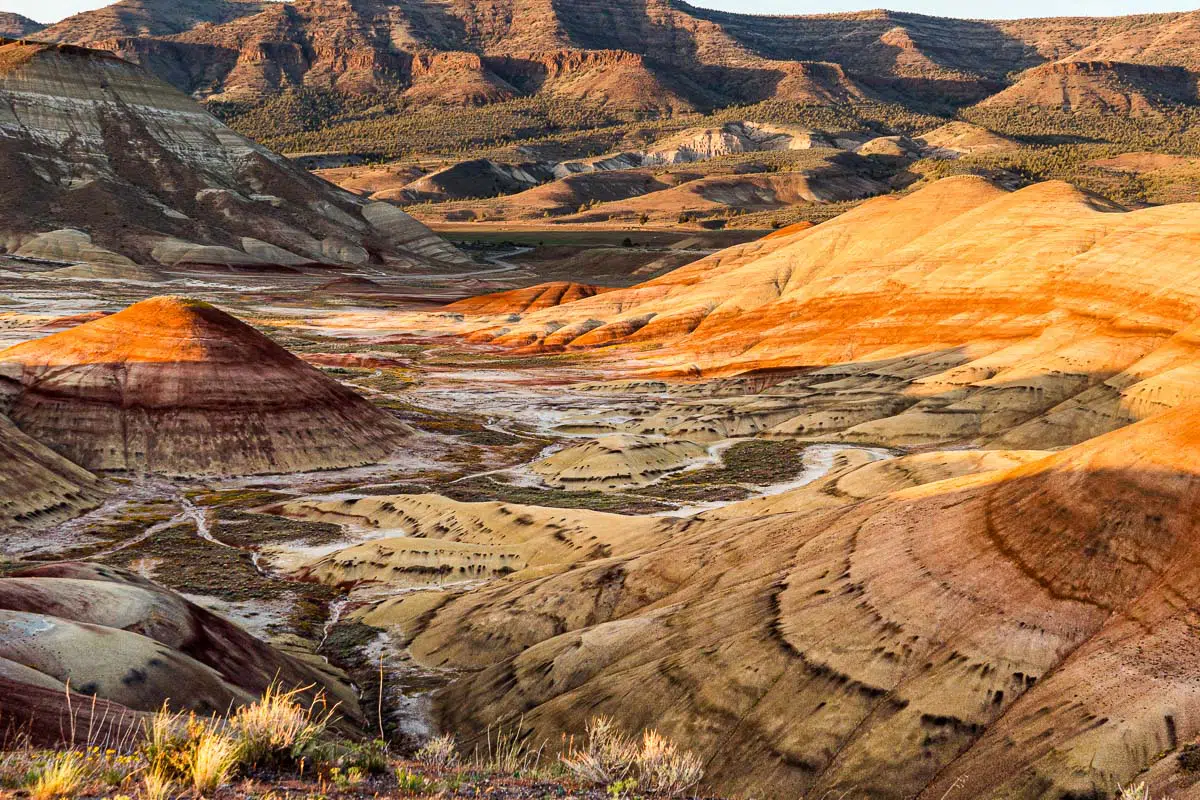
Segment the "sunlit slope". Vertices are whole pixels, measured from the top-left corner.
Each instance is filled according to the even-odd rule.
[[[840,423],[812,416],[811,406],[780,433],[836,433],[849,439],[910,444],[959,438],[985,438],[1009,446],[1042,448],[1073,443],[1174,406],[1192,396],[1197,365],[1193,323],[1200,306],[1200,206],[1184,204],[1126,212],[1061,182],[1040,183],[1010,194],[976,177],[954,177],[905,196],[880,198],[813,228],[732,248],[644,284],[534,313],[471,320],[471,339],[525,350],[598,350],[622,374],[687,378],[798,368],[819,368],[802,384],[827,399],[840,390],[883,393],[890,400],[856,416],[845,408]]]

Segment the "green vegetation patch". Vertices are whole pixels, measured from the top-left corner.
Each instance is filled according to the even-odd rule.
[[[274,515],[249,513],[223,510],[219,515],[213,535],[223,542],[242,548],[290,542],[296,542],[308,546],[324,544],[339,541],[343,537],[342,529],[334,524],[291,519]]]
[[[754,495],[752,487],[780,483],[796,477],[804,471],[803,455],[806,445],[788,440],[753,440],[735,444],[724,452],[721,464],[676,474],[652,485],[635,491],[639,494],[678,502],[717,501],[735,501]]]

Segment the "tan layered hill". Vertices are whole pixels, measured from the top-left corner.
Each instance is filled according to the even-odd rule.
[[[1014,140],[977,125],[961,121],[952,121],[918,137],[917,143],[940,154],[948,154],[952,156],[969,155],[979,153],[992,153],[1012,150],[1019,147],[1019,143]]]
[[[775,171],[766,164],[752,161],[736,164],[711,163],[691,168],[685,166],[701,158],[698,153],[671,144],[656,155],[661,159],[679,158],[683,169],[633,168],[637,164],[651,161],[653,154],[622,153],[582,162],[560,162],[553,171],[566,176],[521,192],[487,200],[462,200],[411,209],[423,221],[459,222],[472,221],[545,221],[553,223],[584,223],[620,220],[635,222],[677,222],[682,214],[700,217],[767,210],[864,198],[888,191],[887,185],[870,177],[864,160],[842,162],[835,157],[817,156]]]
[[[312,697],[321,691],[349,720],[362,720],[353,691],[345,685],[262,642],[226,620],[132,573],[97,564],[68,562],[9,571],[0,582],[0,730],[26,732],[40,745],[71,740],[72,716],[81,721],[78,730],[93,730],[96,740],[117,739],[133,725],[142,724],[142,716],[164,707],[207,714],[221,713],[255,699],[273,684],[303,690]],[[92,718],[93,697],[102,706]]]
[[[0,533],[11,528],[38,528],[76,516],[84,510],[98,505],[105,494],[99,479],[21,432],[4,416],[0,414],[0,456],[6,468],[0,472]]]
[[[221,475],[307,471],[361,465],[386,458],[403,438],[404,428],[389,415],[239,321],[210,305],[181,298],[163,297],[140,302],[119,313],[0,352],[0,369],[17,390],[10,412],[11,419],[28,434],[88,469],[150,472],[171,475]]]
[[[719,127],[687,130],[656,142],[641,155],[642,166],[670,165],[702,161],[740,153],[797,150],[833,147],[832,142],[825,136],[813,130],[799,126],[775,125],[746,120],[727,123]]]
[[[567,545],[595,537],[607,547],[589,560],[538,548],[538,539],[523,539],[524,558],[543,565],[473,589],[428,597],[400,597],[360,612],[363,619],[401,631],[414,657],[428,666],[466,670],[434,702],[441,722],[468,736],[504,720],[536,741],[553,741],[558,730],[578,731],[591,714],[611,715],[627,728],[655,727],[695,748],[705,761],[709,789],[723,794],[792,797],[854,792],[878,798],[942,797],[955,792],[980,797],[1109,796],[1156,764],[1173,772],[1177,751],[1200,733],[1193,679],[1199,658],[1189,626],[1200,605],[1194,505],[1199,498],[1195,403],[1059,453],[938,453],[864,466],[847,456],[826,479],[770,502],[753,501],[689,521],[661,520],[650,530],[625,518],[576,520],[562,532]],[[420,527],[420,535],[500,548],[517,545],[512,514],[492,514],[490,526],[463,508],[464,517]],[[373,498],[368,502],[395,509],[399,527],[419,498]],[[381,576],[389,570],[386,552],[368,558]]]
[[[223,3],[193,8],[194,3],[162,9],[152,0],[124,0],[111,7],[70,17],[43,32],[55,41],[98,44],[137,60],[188,93],[249,100],[297,86],[360,93],[394,89],[421,103],[477,104],[506,99],[515,92],[604,103],[614,113],[661,113],[772,99],[818,104],[884,96],[919,106],[972,103],[1001,88],[1007,75],[1099,45],[1122,55],[1089,56],[1174,65],[1172,41],[1186,41],[1189,15],[1002,21],[967,21],[884,11],[816,16],[765,17],[718,12],[666,0],[583,0],[571,3],[519,0],[489,2],[414,0],[302,0],[286,4]],[[136,43],[131,37],[154,37],[154,44]]]
[[[0,11],[0,37],[21,38],[32,34],[44,28],[42,24],[16,13]]]
[[[106,52],[0,40],[0,168],[6,179],[0,186],[0,203],[7,211],[0,225],[0,248],[31,257],[68,258],[107,264],[214,265],[256,269],[342,263],[387,270],[462,264],[466,257],[394,207],[363,200],[310,175],[287,160],[235,134],[184,95]]]
[[[708,455],[707,447],[685,440],[657,440],[625,435],[613,435],[568,447],[534,463],[530,467],[546,484],[557,488],[611,490],[650,485],[667,474],[701,461]]]
[[[420,177],[396,189],[385,187],[372,194],[374,199],[409,203],[436,202],[466,198],[481,198],[521,192],[552,178],[552,166],[543,164],[507,164],[487,159],[471,159],[453,164]]]
[[[1067,60],[1035,68],[1021,75],[1015,84],[982,102],[980,107],[1025,109],[1035,107],[1058,109],[1067,112],[1083,112],[1137,115],[1157,114],[1179,104],[1195,104],[1197,100],[1197,77],[1184,68],[1176,66],[1155,66],[1109,61],[1089,61]]]

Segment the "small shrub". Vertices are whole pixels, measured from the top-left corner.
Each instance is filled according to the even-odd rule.
[[[668,796],[679,796],[698,785],[703,777],[703,765],[699,758],[689,751],[680,751],[675,743],[653,730],[644,731],[640,744],[627,738],[610,718],[594,718],[589,724],[584,745],[581,749],[572,749],[560,757],[561,762],[572,775],[583,782],[606,787],[613,797],[622,797],[638,789]]]
[[[667,796],[681,795],[698,784],[703,777],[703,765],[699,758],[689,751],[680,751],[675,743],[667,739],[656,731],[650,730],[644,732],[642,746],[637,758],[637,766],[641,786]]]
[[[81,791],[89,776],[85,761],[79,753],[71,751],[55,754],[35,772],[30,788],[30,795],[33,800],[55,800],[74,797]]]
[[[632,795],[639,787],[637,779],[631,778],[627,778],[610,784],[606,788],[606,792],[608,796],[614,800],[619,800],[624,797]]]
[[[617,727],[614,721],[606,717],[592,719],[588,724],[584,749],[566,753],[559,758],[569,772],[581,780],[597,785],[608,785],[623,780],[633,770],[638,754],[636,746]]]
[[[352,769],[357,769],[367,775],[380,775],[385,773],[391,765],[386,741],[377,739],[367,743],[359,745],[351,749],[343,759],[344,764]]]
[[[264,693],[261,699],[238,710],[229,720],[230,733],[239,741],[243,761],[253,764],[268,761],[276,764],[295,761],[327,728],[334,710],[324,708],[323,698],[319,698],[305,708],[298,699],[302,690],[283,691],[273,684]]]
[[[141,748],[143,755],[151,766],[169,770],[176,766],[189,740],[189,718],[182,713],[171,713],[165,706],[146,722],[146,735]]]
[[[1200,771],[1200,743],[1191,743],[1183,747],[1177,758],[1181,769],[1190,772]]]
[[[340,767],[335,767],[330,770],[330,778],[337,787],[343,789],[362,783],[365,777],[361,769],[357,767],[349,767],[344,769]]]
[[[405,768],[400,768],[396,771],[397,789],[399,793],[410,795],[417,795],[425,793],[430,789],[431,785],[429,781]]]
[[[428,767],[441,770],[452,768],[458,761],[458,755],[453,735],[445,734],[427,740],[416,753],[416,760]]]

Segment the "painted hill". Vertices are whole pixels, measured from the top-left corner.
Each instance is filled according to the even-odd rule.
[[[961,775],[966,796],[1110,795],[1149,767],[1174,765],[1176,749],[1200,733],[1192,713],[1196,658],[1188,626],[1199,605],[1194,507],[1200,486],[1195,464],[1197,404],[1190,405],[1046,458],[1030,453],[930,454],[864,466],[847,461],[819,483],[763,503],[756,500],[690,521],[662,520],[650,535],[666,540],[647,548],[645,530],[618,518],[577,523],[566,542],[606,541],[605,557],[522,572],[432,605],[396,599],[365,612],[365,620],[402,629],[415,658],[427,665],[467,670],[435,702],[442,721],[461,732],[481,731],[498,720],[522,720],[523,731],[538,742],[560,729],[578,730],[588,714],[607,713],[629,726],[652,725],[685,739],[705,757],[710,790],[729,795],[812,796],[853,790],[878,798],[941,798]],[[498,526],[462,532],[450,523],[432,535],[496,548],[517,543]],[[403,509],[408,498],[370,498]],[[524,546],[530,562],[546,558]]]
[[[26,732],[38,744],[56,744],[71,737],[73,715],[83,719],[83,729],[92,729],[97,739],[141,723],[144,714],[156,712],[169,702],[170,708],[204,714],[221,713],[255,699],[274,683],[289,688],[302,688],[309,696],[323,691],[349,720],[361,720],[353,690],[324,673],[282,653],[224,619],[132,573],[98,564],[66,562],[9,571],[0,582],[0,730]],[[100,708],[92,718],[93,697]]]
[[[873,443],[917,444],[950,440],[987,441],[999,446],[1040,448],[1073,444],[1186,402],[1195,395],[1193,376],[1198,356],[1189,340],[1200,302],[1192,284],[1196,206],[1181,204],[1127,212],[1063,183],[1047,182],[1009,193],[980,178],[963,176],[936,182],[906,196],[877,198],[818,226],[726,250],[643,284],[532,313],[428,322],[471,335],[471,339],[531,351],[596,350],[612,368],[633,376],[670,376],[687,379],[805,367],[819,369],[791,384],[814,399],[775,410],[760,423],[782,435],[817,435]],[[709,431],[679,431],[685,438],[742,435],[723,427],[727,414],[714,407]]]
[[[404,436],[404,428],[387,414],[236,319],[207,304],[175,297],[162,297],[140,302],[122,312],[0,352],[0,363],[21,387],[11,406],[11,419],[25,432],[86,468],[182,475],[219,475],[305,471],[360,465],[385,458]]]
[[[462,263],[466,257],[391,205],[372,203],[315,178],[287,160],[235,134],[184,95],[107,52],[0,40],[0,169],[7,178],[0,187],[0,203],[7,211],[0,223],[0,247],[31,257],[67,257],[110,265],[227,266],[250,269],[346,264],[386,271]]]
[[[523,313],[550,308],[613,290],[606,287],[568,282],[552,282],[525,288],[505,291],[458,301],[444,307],[447,312],[476,315]]]

